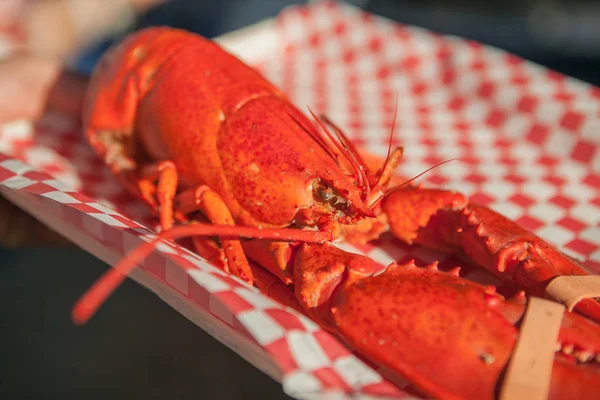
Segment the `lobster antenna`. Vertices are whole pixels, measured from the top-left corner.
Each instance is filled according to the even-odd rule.
[[[307,231],[296,229],[266,228],[262,229],[251,227],[224,225],[200,224],[189,225],[177,226],[159,234],[156,238],[137,247],[116,265],[105,272],[83,295],[77,302],[72,311],[72,320],[77,324],[81,325],[86,323],[106,300],[119,286],[144,258],[150,255],[160,240],[174,240],[194,236],[212,236],[240,238],[267,239],[285,241],[299,241],[307,243],[323,243],[333,240],[331,232]]]
[[[389,162],[391,154],[392,142],[393,144],[394,131],[397,117],[398,105],[398,91],[396,95],[394,115],[390,134],[389,138],[388,151],[386,159],[382,167],[379,175],[376,182],[376,187],[378,187],[383,176],[383,174]]]
[[[366,172],[367,168],[364,160],[360,157],[359,153],[355,147],[349,139],[344,134],[341,129],[326,117],[321,117],[334,131],[338,139],[348,152],[348,153],[355,161],[359,166],[361,174],[362,173],[364,184],[362,188],[364,192],[364,196],[367,197],[370,195],[370,184]]]
[[[348,152],[340,142],[335,140],[331,133],[320,119],[316,116],[312,110],[308,107],[309,111],[314,118],[330,140],[332,142],[333,142],[338,149],[351,165],[353,169],[357,176],[358,182],[358,186],[365,189],[364,180],[364,174],[357,162],[354,158],[352,158]]]
[[[370,205],[371,210],[380,202],[386,197],[390,194],[400,189],[409,184],[420,177],[434,169],[444,164],[448,163],[452,161],[458,160],[458,158],[454,158],[452,159],[446,160],[438,163],[432,166],[405,182],[395,187],[391,188],[385,192],[378,198],[373,202],[371,206]]]

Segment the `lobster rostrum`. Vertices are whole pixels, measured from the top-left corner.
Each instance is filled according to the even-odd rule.
[[[523,295],[505,300],[491,288],[461,279],[457,270],[442,273],[433,265],[427,268],[393,264],[385,268],[364,256],[346,252],[330,244],[335,240],[366,243],[388,230],[407,243],[418,243],[442,250],[459,252],[502,279],[515,282],[529,294],[544,297],[546,285],[560,275],[588,275],[576,263],[533,234],[487,208],[472,204],[459,193],[408,186],[393,172],[402,157],[402,148],[390,151],[384,160],[357,149],[329,119],[313,115],[316,124],[288,101],[287,97],[257,72],[209,40],[182,30],[158,27],[137,31],[104,55],[92,76],[83,114],[84,131],[91,146],[130,192],[142,199],[159,217],[162,231],[157,240],[191,236],[198,254],[262,291],[301,310],[362,353],[366,357],[411,382],[425,392],[439,398],[494,398],[502,375],[514,347],[527,300]],[[600,304],[594,299],[584,299],[564,315],[552,374],[551,397],[593,397],[600,386],[598,358],[600,351]],[[75,322],[85,323],[124,277],[157,242],[143,244],[93,286],[72,311]]]

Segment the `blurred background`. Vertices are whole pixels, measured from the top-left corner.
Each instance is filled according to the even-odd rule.
[[[367,11],[403,23],[420,26],[437,32],[462,36],[504,49],[532,61],[596,85],[600,85],[600,1],[594,0],[349,0],[345,2],[357,6]],[[274,0],[171,0],[143,14],[137,21],[134,27],[139,27],[164,24],[179,27],[212,37],[237,29],[275,15],[287,5],[311,3],[306,1]],[[89,51],[81,60],[80,67],[87,71],[110,42],[106,41]]]
[[[176,313],[153,295],[130,281],[120,288],[94,320],[83,328],[74,327],[69,318],[69,310],[76,299],[108,266],[78,249],[28,249],[9,251],[0,249],[0,399],[45,398],[175,398],[179,399],[260,397],[265,398],[285,398],[280,386]],[[525,58],[593,84],[600,84],[600,2],[592,0],[442,0],[357,0],[346,2],[394,20],[472,39],[507,50]],[[276,15],[284,7],[308,2],[277,0],[170,0],[136,17],[128,30],[154,25],[167,25],[187,29],[209,37],[214,37]],[[88,48],[73,63],[83,72],[90,71],[100,55],[112,41],[108,38]]]

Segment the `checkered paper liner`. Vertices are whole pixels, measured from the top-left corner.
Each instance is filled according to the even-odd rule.
[[[421,180],[425,185],[459,190],[524,225],[581,262],[593,273],[600,269],[600,90],[481,44],[398,24],[342,4],[326,2],[286,9],[271,25],[230,38],[224,45],[264,72],[267,77],[289,94],[296,104],[329,115],[356,142],[374,152],[385,155],[398,93],[398,114],[395,141],[407,149],[399,172],[406,176],[416,175],[435,163],[450,158],[461,158],[432,171]],[[207,263],[184,247],[166,241],[131,276],[234,350],[281,383],[286,393],[299,398],[376,397],[407,398],[406,384],[393,385],[377,367],[365,361],[309,319],[273,301]],[[153,238],[157,219],[121,188],[85,143],[78,126],[58,116],[49,115],[34,124],[20,120],[0,128],[0,192],[111,265],[134,247]],[[463,264],[454,258],[417,246],[405,246],[387,234],[368,246],[339,245],[345,249],[368,255],[383,264],[415,258],[421,264],[440,259],[443,269]],[[486,273],[465,265],[464,276],[481,282],[491,279]]]

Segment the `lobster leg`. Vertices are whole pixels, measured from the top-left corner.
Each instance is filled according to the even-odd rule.
[[[175,202],[177,210],[185,214],[188,214],[195,211],[201,211],[213,224],[226,225],[235,225],[234,220],[229,210],[219,195],[206,185],[201,185],[191,189],[186,190],[177,195]],[[221,240],[222,250],[226,259],[228,268],[227,271],[238,277],[248,283],[253,285],[254,277],[239,239],[225,239]],[[194,241],[200,251],[206,250],[206,239],[200,238]]]
[[[164,232],[173,226],[175,212],[179,215],[181,220],[187,215],[199,211],[208,218],[211,223],[225,225],[235,225],[233,217],[220,196],[206,185],[201,185],[194,188],[185,190],[177,195],[178,175],[176,167],[172,161],[163,161],[145,166],[137,179],[137,186],[142,198],[159,213],[161,228]],[[193,241],[196,249],[201,255],[205,255],[229,272],[252,285],[253,275],[239,240],[235,239],[221,240],[222,249],[218,249],[211,240],[203,237],[195,237]],[[221,260],[226,261],[220,264]]]
[[[244,240],[242,245],[247,256],[263,268],[267,270],[276,277],[284,284],[289,284],[293,282],[293,267],[292,263],[294,254],[298,248],[298,244],[286,242],[270,240]]]
[[[227,259],[224,250],[219,245],[216,241],[209,238],[194,236],[192,239],[193,245],[197,253],[211,264],[215,266],[224,270],[228,270]],[[189,223],[193,223],[191,224],[198,222],[194,220]]]
[[[142,177],[138,183],[138,187],[143,198],[152,205],[154,204],[159,213],[160,219],[161,229],[166,230],[171,228],[173,224],[173,199],[177,191],[178,181],[178,175],[175,165],[170,161],[162,161],[162,162],[145,167],[142,173]],[[159,181],[155,187],[153,180]],[[158,204],[153,198],[157,198]]]
[[[469,202],[464,195],[448,191],[419,188],[411,188],[393,192],[382,201],[381,205],[393,233],[399,238],[409,244],[416,243],[443,251],[460,252],[474,262],[504,280],[513,280],[531,294],[545,298],[545,288],[553,278],[563,275],[589,275],[574,262],[537,236],[521,227],[516,223],[488,208]],[[585,299],[578,303],[574,309],[600,322],[600,303],[593,299]]]
[[[255,267],[251,265],[255,278],[254,285],[264,294],[279,302],[283,305],[288,306],[302,313],[303,309],[298,302],[290,285],[287,285],[278,278],[260,266]]]

